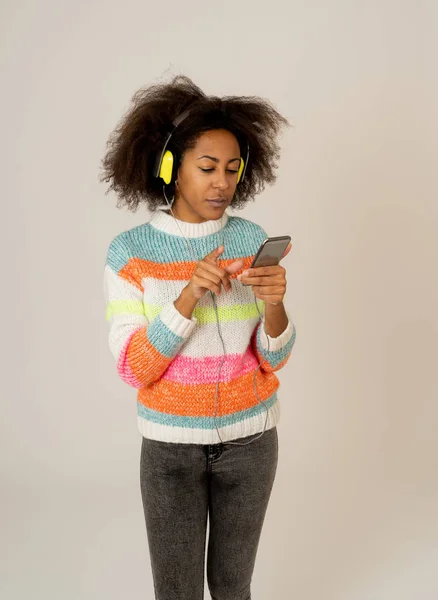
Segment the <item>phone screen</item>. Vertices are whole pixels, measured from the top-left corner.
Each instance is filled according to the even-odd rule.
[[[261,245],[250,267],[270,266],[278,264],[282,257],[284,252],[291,240],[291,236],[282,236],[276,237],[267,238]]]

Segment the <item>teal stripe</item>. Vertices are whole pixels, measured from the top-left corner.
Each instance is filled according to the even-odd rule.
[[[178,427],[193,428],[197,428],[207,430],[215,430],[215,422],[218,428],[236,424],[241,421],[259,414],[263,412],[266,416],[266,408],[260,403],[251,408],[228,415],[217,417],[191,417],[174,415],[166,413],[159,412],[148,408],[139,402],[137,402],[137,409],[138,415],[150,421],[161,425]],[[264,401],[265,406],[270,409],[277,400],[277,394],[275,391],[273,395]]]
[[[147,336],[150,343],[164,356],[169,358],[173,357],[184,340],[184,338],[175,334],[163,323],[159,317],[151,322],[147,329]]]
[[[261,329],[262,325],[261,323],[257,330],[257,346],[260,353],[271,365],[274,368],[286,358],[290,353],[295,342],[296,334],[295,326],[293,326],[293,332],[291,337],[284,347],[278,350],[274,351],[269,351],[262,347],[260,338],[261,334]]]
[[[117,274],[127,263],[132,257],[159,263],[169,263],[193,260],[184,237],[172,235],[156,229],[147,222],[120,234],[111,242],[107,255],[107,263]],[[255,255],[261,243],[267,236],[266,232],[257,224],[240,217],[230,216],[227,223],[223,229],[224,243],[225,250],[221,256],[223,260],[243,258]],[[221,244],[222,233],[218,232],[199,238],[191,238],[190,243],[197,260],[200,260]]]

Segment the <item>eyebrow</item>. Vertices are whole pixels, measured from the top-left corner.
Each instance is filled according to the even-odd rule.
[[[218,158],[207,155],[204,155],[200,157],[196,160],[199,160],[203,158],[206,158],[211,160],[217,163],[221,162],[220,161]],[[241,160],[239,156],[238,158],[234,158],[228,161],[228,163],[233,162],[238,160],[239,161]]]

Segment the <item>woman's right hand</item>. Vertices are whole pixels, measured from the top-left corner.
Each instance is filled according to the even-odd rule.
[[[217,265],[217,260],[224,250],[224,246],[220,246],[208,254],[205,258],[198,262],[195,270],[186,288],[190,293],[192,297],[198,300],[209,290],[219,295],[222,287],[228,292],[231,288],[231,284],[228,276],[237,272],[244,266],[244,259],[239,259],[223,269]]]

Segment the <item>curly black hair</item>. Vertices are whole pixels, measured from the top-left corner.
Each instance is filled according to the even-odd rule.
[[[263,190],[266,184],[273,184],[276,179],[275,171],[280,154],[277,138],[282,126],[289,125],[287,119],[278,112],[268,100],[252,96],[208,96],[186,76],[177,75],[168,83],[157,84],[138,90],[132,98],[133,105],[121,120],[108,139],[106,153],[102,161],[102,182],[110,183],[106,193],[114,190],[118,197],[118,207],[125,206],[134,212],[144,201],[152,212],[163,204],[163,181],[153,176],[153,170],[157,154],[161,150],[166,134],[172,130],[172,121],[190,107],[189,116],[180,124],[173,135],[167,148],[175,154],[176,170],[186,150],[193,148],[198,138],[203,132],[216,129],[226,129],[236,136],[243,158],[249,143],[250,156],[244,179],[238,184],[231,204],[232,208],[239,209]],[[174,188],[169,193],[174,194]]]

